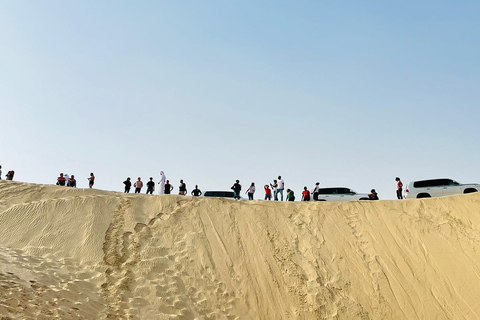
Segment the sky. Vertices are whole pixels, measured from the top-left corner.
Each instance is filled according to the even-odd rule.
[[[90,171],[96,175],[95,188],[122,192],[126,177],[158,180],[162,169],[177,192],[180,178],[185,181],[190,192],[197,183],[201,190],[228,190],[238,178],[244,190],[254,181],[257,186],[256,199],[264,198],[263,186],[280,175],[299,198],[305,185],[311,190],[317,181],[324,187],[344,186],[366,194],[374,187],[382,199],[395,199],[395,176],[404,181],[444,177],[463,182],[480,182],[478,137],[480,70],[480,26],[478,1],[270,1],[14,1],[0,0],[0,162],[4,177],[8,170],[15,170],[14,180],[53,185],[60,172],[76,175],[78,188],[87,188]]]

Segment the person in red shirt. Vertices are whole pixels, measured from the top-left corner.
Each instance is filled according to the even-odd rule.
[[[57,179],[57,183],[56,184],[61,186],[65,186],[66,180],[66,178],[65,178],[63,173],[60,173],[60,175]]]
[[[302,191],[302,201],[310,201],[310,192],[308,191],[306,186],[304,186],[304,191]]]
[[[267,185],[264,186],[265,192],[265,200],[271,200],[272,196],[272,193],[270,187]]]
[[[402,190],[403,192],[403,184],[398,176],[397,178],[396,176],[395,181],[397,182],[396,184],[397,188],[396,193],[398,199],[403,199]]]

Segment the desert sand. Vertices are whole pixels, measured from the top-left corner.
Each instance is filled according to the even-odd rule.
[[[276,202],[184,197],[173,195],[153,196],[30,184],[1,180],[0,188],[0,319],[480,319],[480,193],[432,199],[390,201],[320,202]]]

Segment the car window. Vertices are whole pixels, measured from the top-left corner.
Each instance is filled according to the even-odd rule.
[[[338,192],[338,194],[348,194],[350,193],[350,189],[346,188],[337,188]]]
[[[221,197],[232,198],[234,197],[234,193],[230,191],[206,191],[204,194],[205,197]]]
[[[450,179],[430,179],[432,180],[428,180],[418,181],[414,182],[414,187],[417,188],[434,187],[450,185],[451,181],[452,182],[454,181]]]
[[[319,194],[326,194],[324,195],[330,194],[334,194],[334,193],[336,189],[334,188],[320,188],[319,190]]]

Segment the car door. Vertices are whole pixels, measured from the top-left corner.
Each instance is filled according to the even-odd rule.
[[[351,197],[350,190],[346,188],[336,188],[336,193],[335,193],[337,197],[336,201],[349,201]]]
[[[432,197],[440,197],[444,195],[444,179],[436,179],[432,180],[429,180],[426,185],[425,188],[425,192],[429,194]]]
[[[442,194],[443,196],[447,196],[452,195],[459,194],[463,193],[462,188],[459,183],[453,180],[449,179],[442,179],[444,180],[442,184]]]
[[[318,199],[321,201],[334,201],[333,192],[334,191],[333,188],[320,188],[319,191],[319,195]]]

